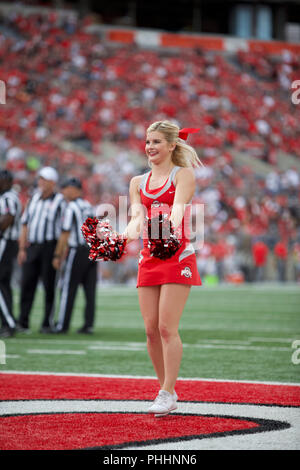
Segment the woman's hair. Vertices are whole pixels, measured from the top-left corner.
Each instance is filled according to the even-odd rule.
[[[166,120],[162,121],[158,121],[151,124],[148,128],[147,133],[155,131],[161,132],[169,143],[176,143],[176,146],[172,153],[172,161],[176,166],[185,167],[193,167],[204,166],[193,147],[185,143],[179,136],[179,127],[175,124],[169,121]]]

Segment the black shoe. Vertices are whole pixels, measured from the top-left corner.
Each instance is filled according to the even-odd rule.
[[[53,333],[56,334],[66,334],[67,332],[67,330],[65,329],[63,329],[57,325],[56,324],[53,330]]]
[[[15,329],[15,331],[19,333],[23,333],[30,334],[31,332],[31,330],[27,327],[23,326],[19,324],[18,323]]]
[[[52,327],[48,326],[42,326],[39,331],[39,333],[46,334],[50,334],[54,333],[54,331]]]
[[[0,337],[6,337],[6,338],[14,336],[15,332],[16,329],[14,328],[6,327],[2,327],[0,330]]]
[[[84,327],[80,328],[78,331],[77,329],[77,333],[82,334],[93,334],[93,330],[92,327]]]

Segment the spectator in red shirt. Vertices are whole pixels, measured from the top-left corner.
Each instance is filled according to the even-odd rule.
[[[254,264],[254,280],[258,282],[263,281],[265,278],[265,266],[267,261],[268,251],[269,251],[267,246],[262,240],[258,240],[253,244],[252,248],[252,252]]]
[[[286,266],[287,262],[288,252],[287,246],[284,240],[279,240],[274,247],[274,254],[276,258],[277,271],[278,279],[279,282],[285,282],[286,280]]]
[[[226,256],[228,253],[228,247],[226,241],[221,237],[223,236],[218,236],[216,237],[216,241],[212,246],[212,252],[215,259],[216,265],[217,274],[220,282],[224,281],[224,260]]]

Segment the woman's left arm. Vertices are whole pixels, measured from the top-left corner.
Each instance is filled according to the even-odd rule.
[[[181,224],[184,215],[185,209],[185,205],[189,204],[194,194],[196,185],[196,181],[194,172],[193,168],[184,167],[178,171],[175,177],[175,182],[176,188],[174,200],[172,209],[170,219],[173,224],[175,229]]]

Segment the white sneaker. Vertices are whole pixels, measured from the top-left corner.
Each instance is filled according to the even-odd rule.
[[[154,401],[153,405],[149,408],[148,412],[150,413],[154,413],[156,417],[164,416],[166,415],[177,408],[176,400],[174,394],[172,394],[164,390],[160,390],[158,395]]]

